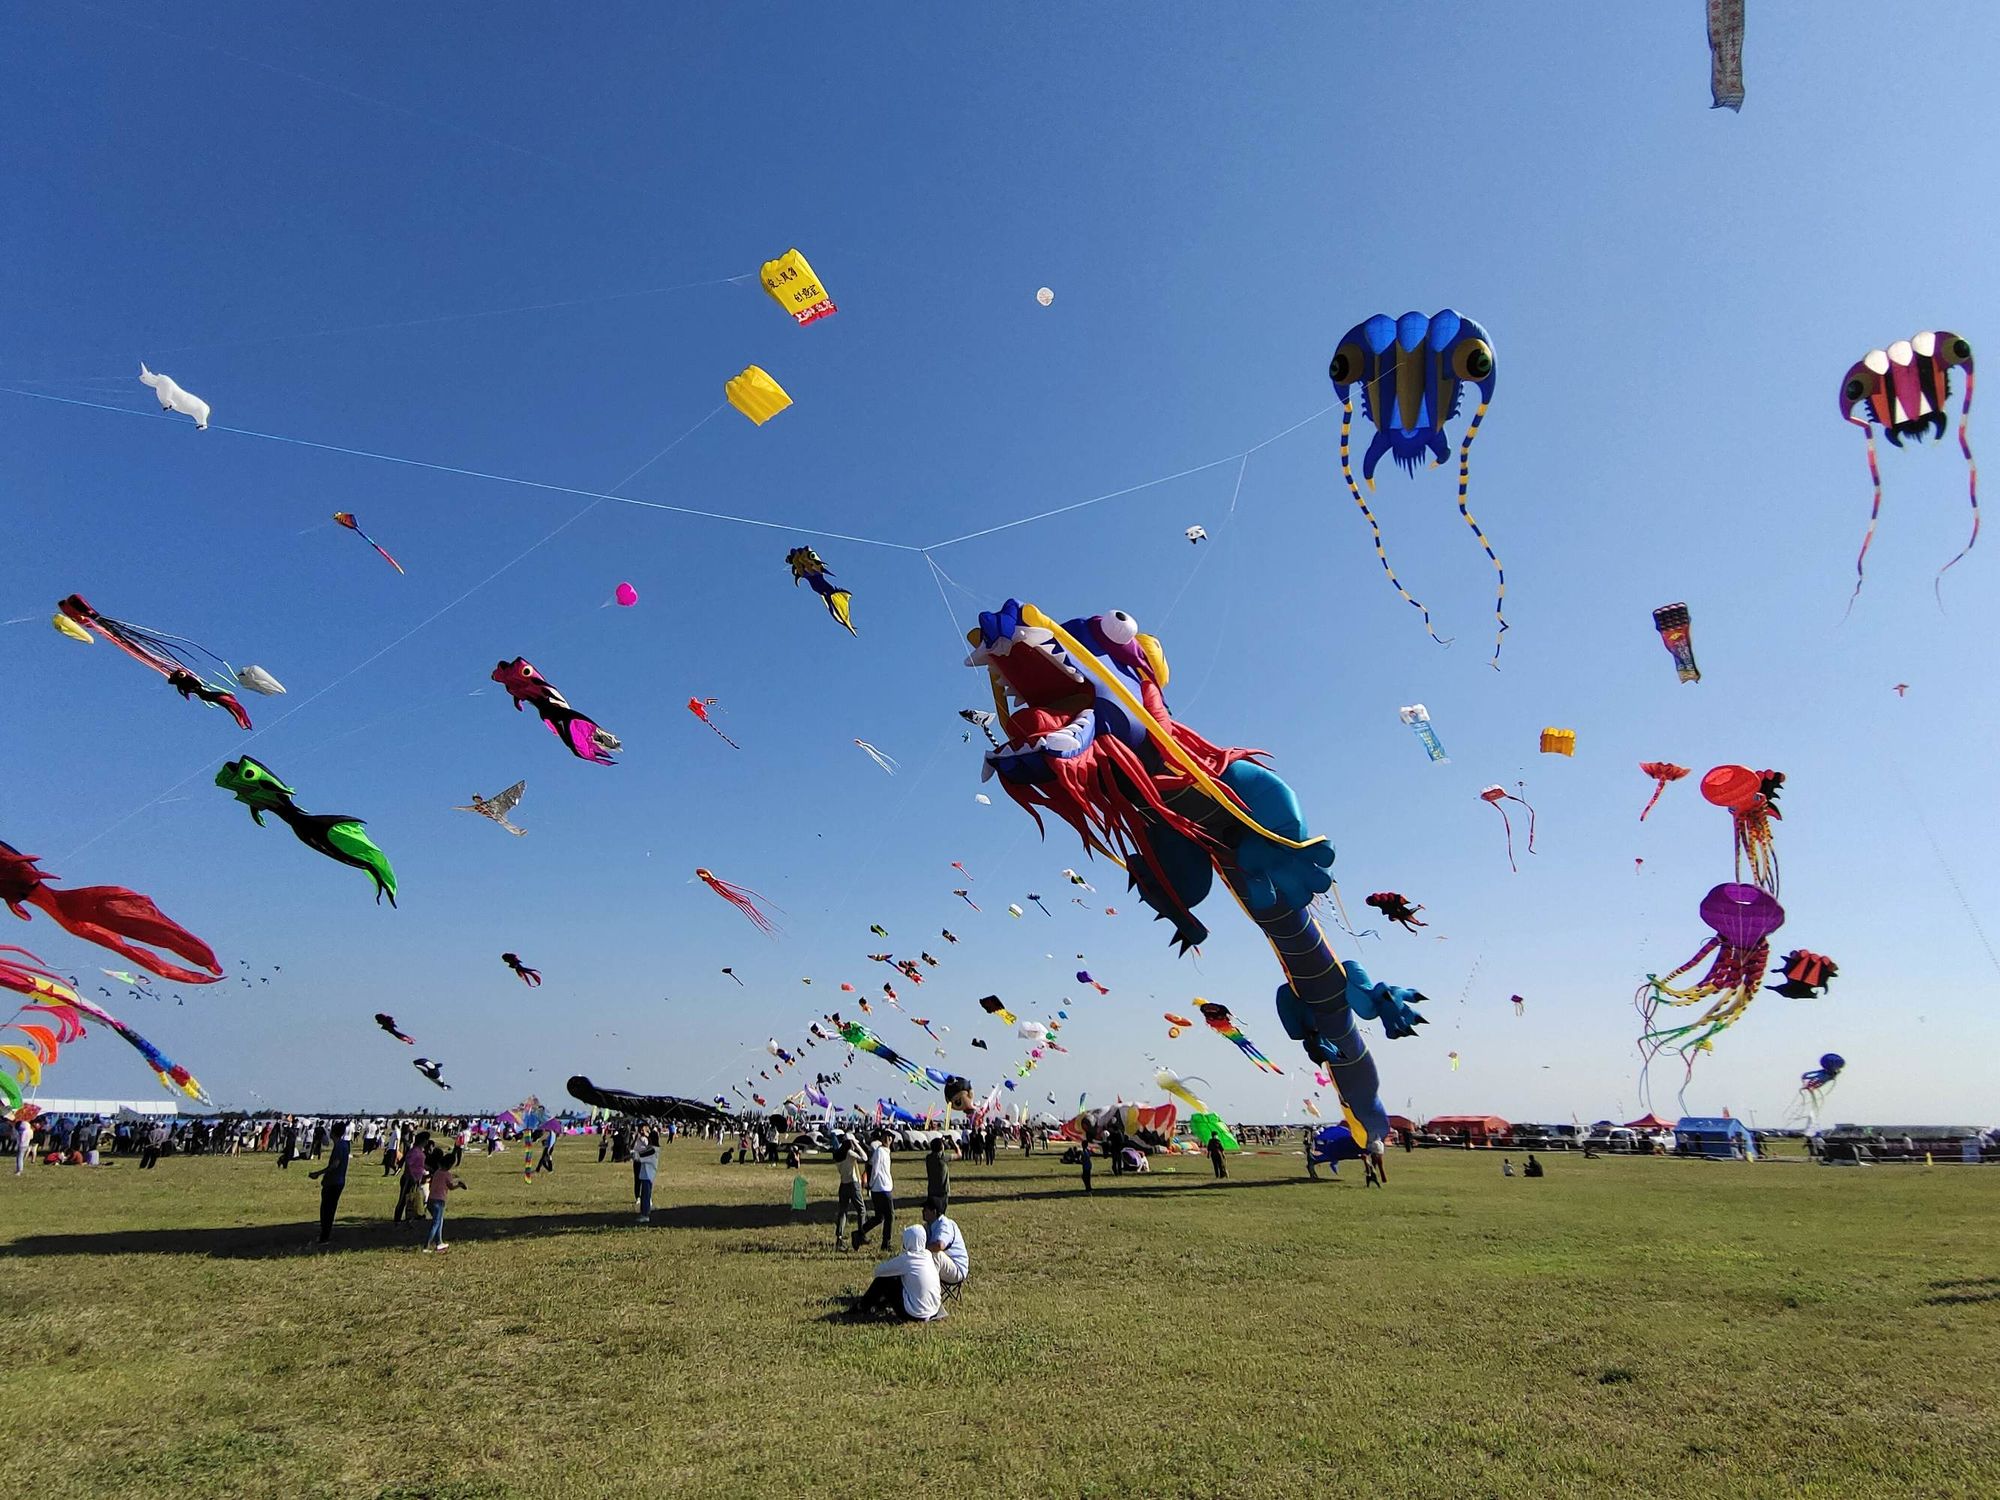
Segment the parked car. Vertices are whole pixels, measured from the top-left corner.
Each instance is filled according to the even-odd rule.
[[[1641,1149],[1639,1133],[1624,1126],[1606,1126],[1601,1124],[1593,1127],[1585,1140],[1585,1145],[1597,1151],[1628,1154]],[[1650,1150],[1649,1142],[1642,1149]]]

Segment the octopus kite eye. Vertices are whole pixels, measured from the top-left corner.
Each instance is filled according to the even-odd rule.
[[[1114,611],[1101,617],[1098,622],[1099,629],[1106,640],[1115,645],[1126,645],[1135,641],[1140,631],[1135,619],[1122,611]]]
[[[1493,372],[1494,362],[1491,347],[1481,341],[1475,341],[1454,351],[1454,372],[1458,377],[1475,380],[1483,380]]]
[[[1339,385],[1345,385],[1359,378],[1363,355],[1361,347],[1354,344],[1344,344],[1336,352],[1329,366],[1329,375],[1332,382]]]
[[[1969,363],[1972,357],[1972,353],[1969,341],[1962,338],[1953,338],[1949,347],[1950,356],[1955,362]]]
[[[1867,392],[1867,385],[1859,376],[1850,377],[1843,388],[1844,399],[1851,404],[1856,403],[1863,399]]]

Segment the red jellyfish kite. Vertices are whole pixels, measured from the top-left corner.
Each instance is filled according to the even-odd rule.
[[[1775,804],[1786,777],[1780,771],[1754,771],[1740,764],[1714,767],[1702,778],[1701,791],[1707,801],[1732,812],[1737,875],[1740,880],[1747,866],[1751,883],[1774,896],[1779,888],[1778,867],[1770,821],[1782,818]]]
[[[1493,806],[1502,817],[1506,835],[1506,846],[1511,870],[1519,871],[1513,855],[1511,840],[1511,825],[1502,803],[1507,800],[1517,801],[1528,810],[1529,817],[1528,834],[1528,852],[1534,853],[1535,811],[1525,798],[1505,791],[1504,787],[1496,784],[1483,789],[1478,796]]]
[[[1640,814],[1640,821],[1644,821],[1668,785],[1691,774],[1690,768],[1665,761],[1639,763],[1639,769],[1656,783],[1653,793]]]
[[[759,893],[721,879],[705,868],[696,868],[695,877],[740,911],[756,926],[768,935],[776,935],[777,928],[767,915],[755,904],[755,900],[765,900]]]

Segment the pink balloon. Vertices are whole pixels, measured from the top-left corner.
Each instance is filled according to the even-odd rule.
[[[622,582],[616,587],[615,594],[616,602],[622,607],[630,607],[636,604],[638,597],[636,589],[628,582]]]

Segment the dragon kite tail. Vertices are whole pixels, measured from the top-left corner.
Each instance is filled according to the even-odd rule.
[[[1430,638],[1441,645],[1450,645],[1450,639],[1437,636],[1427,607],[1409,593],[1398,577],[1387,557],[1379,524],[1355,479],[1351,464],[1351,433],[1353,406],[1351,398],[1343,398],[1339,450],[1341,470],[1351,495],[1370,527],[1377,556],[1388,579],[1403,601],[1419,611]]]
[[[1388,1131],[1387,1116],[1379,1097],[1379,1077],[1356,1018],[1379,1019],[1388,1038],[1410,1037],[1425,1018],[1413,1007],[1424,998],[1415,991],[1372,982],[1358,963],[1340,964],[1317,921],[1309,911],[1283,908],[1250,914],[1265,934],[1289,979],[1276,993],[1277,1011],[1288,1036],[1302,1044],[1309,1058],[1326,1068],[1345,1107],[1374,1139]]]
[[[1471,418],[1460,446],[1457,501],[1460,513],[1472,531],[1496,571],[1496,643],[1491,665],[1498,670],[1502,639],[1509,628],[1504,616],[1505,577],[1504,569],[1489,541],[1468,508],[1467,499],[1469,484],[1469,452],[1488,408],[1488,403],[1482,400]]]
[[[1976,543],[1980,527],[1980,514],[1978,506],[1976,462],[1969,444],[1969,412],[1972,401],[1974,384],[1974,371],[1969,364],[1965,367],[1965,386],[1958,435],[1962,453],[1968,463],[1968,485],[1972,516],[1972,528],[1966,547],[1940,569],[1934,584],[1934,593],[1941,607],[1941,583],[1943,574],[1965,557]],[[1872,434],[1871,430],[1871,463],[1872,459]]]

